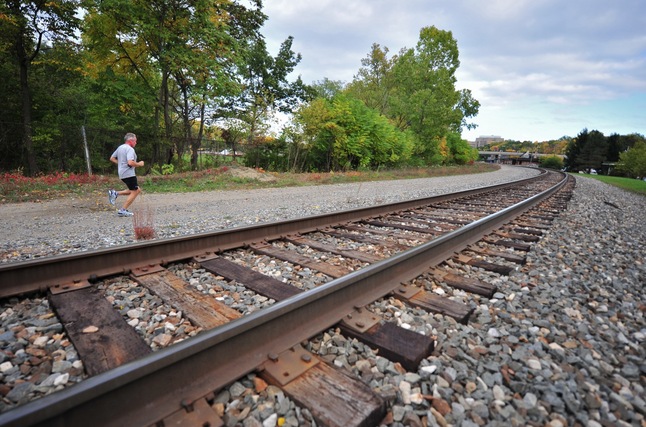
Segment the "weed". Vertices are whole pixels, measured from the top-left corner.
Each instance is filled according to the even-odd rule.
[[[134,212],[133,219],[133,224],[135,236],[136,240],[148,240],[152,239],[156,236],[154,225],[154,213],[153,209],[148,206],[143,206],[145,207],[139,209]]]

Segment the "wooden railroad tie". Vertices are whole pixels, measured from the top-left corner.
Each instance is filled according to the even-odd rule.
[[[383,239],[378,239],[369,237],[364,234],[356,234],[345,232],[337,231],[337,229],[326,229],[322,231],[325,232],[324,233],[334,237],[341,238],[367,244],[377,245],[385,247],[392,251],[397,251],[397,252],[406,250],[411,247],[406,245]]]
[[[160,266],[156,269],[143,271],[139,269],[133,270],[132,277],[139,283],[144,286],[174,308],[182,312],[191,323],[206,330],[225,324],[242,316],[241,313],[216,300],[211,295],[206,295],[189,285],[186,281]]]
[[[352,250],[340,249],[336,246],[323,243],[301,236],[288,236],[282,239],[295,245],[300,245],[307,246],[313,249],[324,252],[328,252],[343,256],[344,257],[356,259],[363,262],[370,263],[374,263],[383,259],[383,258],[369,253]]]
[[[393,293],[394,297],[406,302],[411,305],[422,308],[428,311],[441,314],[450,317],[463,324],[467,324],[473,309],[462,303],[434,294],[414,285],[401,284]]]
[[[462,254],[458,254],[451,259],[457,262],[497,273],[503,275],[507,275],[514,270],[514,267],[492,263],[487,261],[476,259]]]
[[[526,225],[524,226],[517,226],[512,228],[512,231],[516,233],[526,234],[530,235],[541,236],[544,234],[544,230],[539,228],[531,227]]]
[[[496,231],[494,234],[504,238],[516,240],[520,240],[526,242],[538,242],[541,238],[535,235],[522,234],[511,232]]]
[[[347,268],[342,266],[338,266],[316,260],[299,254],[294,252],[276,247],[269,243],[254,243],[249,246],[250,249],[259,254],[264,255],[306,267],[320,272],[334,278],[341,277],[350,273],[351,271]]]
[[[467,251],[473,252],[475,253],[493,257],[498,257],[514,263],[522,265],[526,263],[526,258],[511,252],[498,251],[487,248],[482,248],[474,245],[467,247]]]
[[[87,374],[93,376],[108,371],[126,363],[136,360],[152,352],[150,347],[124,319],[120,314],[96,287],[90,287],[62,293],[50,293],[49,300],[79,355]]]
[[[420,361],[432,353],[433,349],[433,342],[431,338],[406,329],[401,328],[380,318],[370,328],[366,329],[354,324],[350,321],[345,321],[338,324],[341,329],[352,337],[359,339],[371,348],[376,349],[383,355],[400,364],[410,370],[415,370]],[[241,266],[222,258],[216,258],[200,262],[201,266],[207,270],[224,278],[241,284],[257,293],[279,301],[302,292],[300,289],[260,273]]]
[[[491,236],[483,238],[484,243],[488,243],[493,245],[506,247],[521,251],[528,252],[531,248],[531,244],[513,241],[514,240],[502,239],[497,239]]]
[[[423,230],[431,230],[436,233],[439,231],[435,228],[441,228],[442,230],[446,230],[443,227],[438,227],[438,224],[432,222],[424,218],[420,218],[420,217],[409,214],[394,216],[389,216],[385,218],[392,221],[402,221],[407,223],[421,225]]]
[[[378,426],[386,414],[386,405],[383,399],[373,391],[368,385],[338,369],[331,366],[300,346],[297,346],[278,354],[272,354],[259,370],[260,377],[270,384],[278,386],[293,400],[303,407],[307,407],[319,425],[330,426]]]
[[[379,227],[383,227],[399,229],[404,230],[411,231],[424,234],[436,235],[441,233],[431,228],[419,227],[396,223],[397,222],[390,222],[397,219],[391,218],[390,217],[391,221],[383,221],[373,220],[363,221],[367,224]],[[397,220],[404,221],[406,220],[402,218]]]
[[[437,268],[430,272],[433,278],[439,282],[442,282],[449,286],[487,297],[487,298],[491,298],[497,290],[496,286],[479,280],[475,278],[470,278],[444,271]]]
[[[376,229],[367,227],[363,227],[355,225],[344,225],[345,229],[353,231],[358,231],[363,233],[367,232],[373,234],[386,236],[390,237],[394,239],[411,240],[420,240],[427,241],[432,236],[412,236],[404,232],[400,232],[392,230]],[[410,248],[410,246],[407,247]]]

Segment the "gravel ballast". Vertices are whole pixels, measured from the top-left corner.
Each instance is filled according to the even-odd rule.
[[[558,217],[550,231],[533,247],[524,266],[495,282],[500,291],[491,299],[478,299],[469,325],[461,325],[449,318],[406,307],[395,299],[384,299],[372,307],[399,325],[434,337],[437,344],[434,354],[422,362],[417,372],[406,372],[354,340],[347,340],[332,329],[311,341],[309,349],[334,365],[351,370],[389,403],[387,425],[478,426],[646,426],[646,306],[645,223],[646,199],[577,175],[577,185],[567,210]],[[174,195],[146,195],[145,202],[154,207],[156,232],[161,238],[304,216],[468,189],[532,175],[536,171],[502,166],[501,171],[468,176],[227,193],[223,192]],[[117,217],[112,207],[95,208],[85,202],[66,201],[0,206],[3,222],[2,263],[134,242],[131,219]],[[312,425],[309,412],[296,407],[282,392],[250,374],[216,396],[214,407],[221,412],[227,426]],[[24,341],[38,344],[49,351],[58,351],[54,368],[40,367],[42,380],[60,388],[79,379],[81,372],[76,356],[57,325],[44,322],[21,334]],[[165,313],[157,305],[147,313],[133,313],[132,325],[145,330],[158,330],[150,345],[161,347],[197,333],[181,317],[181,313]],[[19,377],[18,356],[6,354],[7,341],[2,341],[2,392],[7,407],[24,402],[34,390],[45,393],[42,384],[14,386]],[[198,288],[223,300],[243,291],[208,276],[201,270],[179,265],[176,272]],[[21,316],[50,318],[45,302],[23,303],[20,316],[0,306],[0,340],[11,340],[11,328]],[[140,295],[143,289],[116,281],[105,285],[127,314],[129,295]],[[234,303],[243,314],[266,306],[267,301],[241,295]],[[459,290],[447,296],[462,299]],[[45,330],[50,341],[42,339]],[[182,329],[187,336],[176,335]]]

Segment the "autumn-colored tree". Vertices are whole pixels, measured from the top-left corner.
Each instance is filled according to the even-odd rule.
[[[87,10],[85,31],[86,43],[105,73],[107,69],[116,74],[125,74],[143,82],[138,86],[147,88],[149,99],[155,99],[155,116],[162,125],[165,141],[171,141],[179,157],[190,146],[192,153],[192,163],[195,168],[207,110],[212,103],[239,90],[235,76],[237,63],[241,60],[244,46],[240,41],[256,35],[265,17],[260,10],[261,0],[250,1],[250,7],[226,0],[84,0]],[[197,123],[198,135],[192,134]]]

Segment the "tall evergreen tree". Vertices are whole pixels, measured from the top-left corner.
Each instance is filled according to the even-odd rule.
[[[564,165],[566,170],[576,172],[579,168],[579,156],[583,146],[587,143],[588,137],[588,131],[585,127],[578,135],[569,142],[565,150],[565,156]]]
[[[567,170],[576,172],[582,170],[588,171],[591,169],[601,170],[603,162],[607,161],[608,145],[608,139],[600,132],[596,130],[590,131],[585,128],[578,135],[569,142],[566,148],[565,153],[566,158],[564,164]]]
[[[588,171],[592,169],[601,170],[603,161],[606,161],[606,157],[608,149],[607,139],[604,134],[596,130],[593,130],[588,134],[586,143],[581,148],[577,161],[578,166],[584,170]]]

